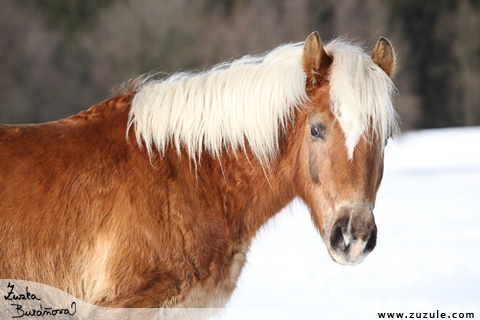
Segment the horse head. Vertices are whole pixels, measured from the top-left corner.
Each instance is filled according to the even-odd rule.
[[[318,34],[314,31],[305,42],[302,57],[303,67],[307,77],[306,86],[309,100],[299,112],[295,122],[297,138],[300,142],[296,161],[298,170],[295,184],[299,195],[308,206],[314,223],[319,230],[333,260],[343,265],[358,265],[376,246],[377,231],[373,212],[377,192],[382,179],[384,158],[383,153],[388,137],[396,130],[395,115],[391,101],[391,95],[394,89],[390,79],[394,71],[395,57],[391,44],[384,38],[379,39],[371,57],[357,51],[357,48],[345,43],[331,43],[324,48]]]

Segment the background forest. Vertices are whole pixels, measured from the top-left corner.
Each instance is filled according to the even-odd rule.
[[[34,123],[54,120],[70,116],[107,98],[112,87],[130,78],[155,70],[169,73],[187,69],[202,70],[224,60],[250,53],[259,53],[286,42],[303,41],[314,30],[318,30],[324,42],[339,36],[360,42],[370,51],[380,35],[390,39],[396,49],[400,67],[394,81],[400,93],[396,99],[396,105],[405,129],[480,125],[480,0],[216,0],[1,0],[0,6],[0,123]]]

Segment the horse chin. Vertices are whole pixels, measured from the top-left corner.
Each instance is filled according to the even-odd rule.
[[[363,262],[366,257],[370,252],[365,252],[365,245],[364,241],[355,241],[351,243],[345,248],[340,248],[334,249],[329,245],[327,245],[328,252],[332,260],[342,265],[350,266],[354,266],[358,265]]]
[[[335,253],[332,253],[329,249],[329,254],[333,261],[339,264],[347,266],[355,266],[360,264],[365,259],[365,255],[363,255],[359,257],[352,261]]]

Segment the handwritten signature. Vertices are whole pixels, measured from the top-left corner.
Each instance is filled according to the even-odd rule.
[[[28,286],[25,293],[26,294],[14,292],[15,285],[8,283],[7,287],[9,290],[5,296],[4,294],[4,299],[8,301],[16,302],[10,304],[15,307],[16,315],[11,318],[17,318],[37,316],[37,317],[46,316],[69,315],[73,316],[76,312],[76,303],[72,302],[69,309],[65,308],[61,309],[56,309],[49,307],[44,307],[40,304],[38,308],[28,310],[24,310],[24,306],[18,303],[22,301],[41,301],[42,299],[38,296],[28,291]]]
[[[4,298],[6,300],[42,300],[34,294],[32,294],[28,291],[28,287],[26,287],[26,294],[17,294],[14,292],[14,288],[15,286],[9,283],[8,282],[7,288],[10,288],[10,290]]]

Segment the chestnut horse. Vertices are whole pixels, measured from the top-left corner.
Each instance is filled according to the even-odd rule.
[[[394,52],[388,40],[380,37],[370,57],[357,46],[342,40],[334,40],[324,47],[316,31],[301,43],[283,45],[261,56],[247,56],[200,73],[178,73],[162,80],[141,79],[127,85],[111,99],[67,119],[44,124],[0,126],[0,278],[28,280],[51,285],[94,305],[109,307],[223,307],[234,290],[252,239],[265,223],[298,196],[309,208],[313,222],[322,237],[333,260],[343,265],[357,265],[375,248],[377,231],[373,214],[377,191],[382,180],[384,147],[388,138],[396,129],[396,117],[391,98],[395,88],[390,80],[395,68]]]

